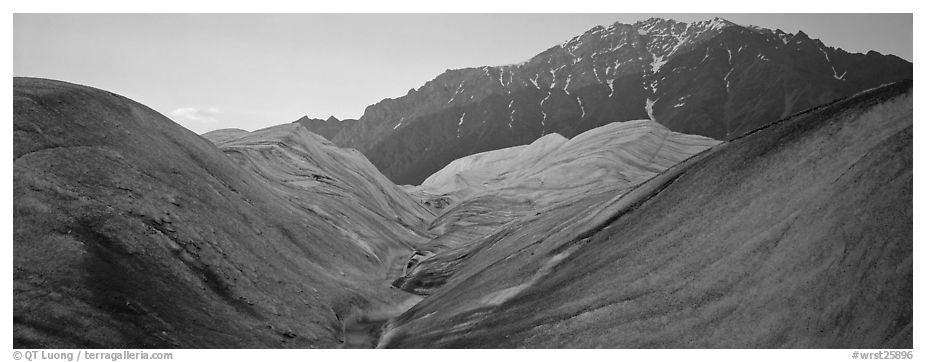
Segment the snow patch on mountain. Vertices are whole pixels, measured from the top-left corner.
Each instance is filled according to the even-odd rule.
[[[710,48],[705,48],[705,54],[704,56],[699,63],[700,64],[707,60],[709,58],[710,52]]]
[[[458,124],[456,137],[459,138],[460,138],[460,133],[461,127],[464,122],[466,112],[463,112],[459,120]]]
[[[545,102],[550,98],[551,94],[552,93],[548,91],[547,95],[541,100],[540,105],[540,110],[542,114],[542,118],[541,123],[542,127],[545,127],[545,122],[547,118],[547,115],[543,107]]]
[[[821,52],[822,52],[828,65],[829,65],[832,71],[832,77],[838,80],[844,81],[844,77],[848,71],[844,71],[842,74],[838,74],[828,55],[827,51],[822,48],[818,45],[817,44],[817,49]]]
[[[508,106],[509,111],[510,109],[509,117],[508,128],[512,128],[512,126],[514,122],[514,114],[516,110],[517,109],[513,108],[512,107],[514,103],[514,100],[511,100]]]
[[[654,114],[654,112],[653,107],[656,101],[649,98],[646,98],[646,104],[645,106],[646,112],[650,120],[655,121],[656,121]]]
[[[540,88],[537,82],[538,78],[539,78],[539,74],[535,74],[534,78],[530,79],[531,83],[539,90]]]
[[[447,104],[450,104],[456,97],[456,96],[460,94],[464,91],[463,86],[465,82],[466,81],[462,81],[458,86],[455,92],[452,96],[447,102]]]
[[[580,108],[581,112],[581,114],[579,118],[581,119],[585,117],[586,112],[582,102],[581,98],[577,96],[576,99]]]
[[[401,126],[403,126],[402,125],[404,121],[405,117],[404,116],[400,118],[400,119],[397,123],[392,129],[395,130]]]
[[[561,65],[561,66],[555,69],[550,68],[550,72],[552,77],[552,81],[550,87],[550,89],[555,88],[557,81],[556,74],[566,66],[567,65]]]
[[[726,49],[728,53],[728,63],[730,68],[723,78],[725,84],[726,91],[729,95],[730,89],[730,82],[729,78],[732,73],[734,69],[732,61],[732,52],[728,49]]]

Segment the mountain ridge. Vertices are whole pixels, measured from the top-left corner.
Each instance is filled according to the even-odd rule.
[[[797,111],[879,85],[912,77],[912,64],[896,57],[877,53],[853,54],[826,46],[801,31],[795,34],[755,27],[745,27],[719,18],[689,23],[653,18],[631,24],[614,23],[607,27],[598,26],[543,51],[521,63],[512,65],[473,67],[449,70],[402,96],[384,99],[366,107],[362,116],[330,137],[336,145],[359,149],[396,184],[416,184],[454,159],[475,153],[528,143],[549,132],[560,133],[568,138],[589,129],[615,121],[649,118],[679,132],[725,140]]]

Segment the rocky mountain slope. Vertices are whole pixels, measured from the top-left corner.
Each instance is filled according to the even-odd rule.
[[[346,120],[339,120],[332,116],[324,120],[320,119],[313,119],[304,116],[293,123],[298,123],[314,134],[319,135],[329,140],[337,138],[340,132],[344,129],[349,128],[358,121],[350,119]]]
[[[358,121],[318,123],[315,127],[338,146],[360,149],[383,173],[398,184],[417,184],[455,159],[485,151],[529,143],[549,133],[558,133],[568,138],[611,122],[650,118],[677,132],[729,140],[786,115],[890,82],[912,78],[912,64],[898,57],[876,53],[856,54],[828,46],[800,31],[796,34],[736,24],[720,19],[690,23],[655,18],[633,24],[615,23],[607,27],[599,26],[553,47],[520,64],[449,70],[405,95],[369,106]]]
[[[356,308],[398,304],[409,295],[388,286],[401,272],[400,265],[418,244],[430,239],[425,228],[434,215],[382,176],[360,153],[340,150],[298,125],[286,125],[254,132],[230,130],[209,134],[221,149],[143,105],[105,91],[57,81],[28,78],[14,78],[13,157],[13,343],[15,348],[147,348],[338,347],[347,339],[343,322]]]
[[[913,279],[912,190],[912,82],[900,82],[788,117],[702,152],[629,189],[602,187],[509,221],[488,234],[461,241],[456,247],[412,260],[399,285],[428,296],[387,324],[378,346],[408,348],[517,347],[704,348],[912,348]],[[444,212],[467,205],[464,201]]]

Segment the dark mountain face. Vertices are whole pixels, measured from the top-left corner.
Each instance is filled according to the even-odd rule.
[[[402,97],[384,100],[368,107],[359,121],[312,126],[340,146],[356,148],[364,153],[381,171],[398,184],[417,184],[454,159],[483,151],[529,143],[545,134],[556,132],[568,137],[611,122],[650,118],[676,131],[727,140],[794,112],[893,81],[912,77],[912,64],[900,58],[873,53],[855,54],[829,47],[801,32],[792,34],[752,27],[744,27],[719,19],[688,24],[671,20],[652,19],[631,25],[616,23],[606,28],[600,26],[541,53],[522,64],[449,70]],[[334,124],[338,130],[327,130]]]
[[[293,122],[299,124],[311,132],[321,136],[329,140],[333,139],[344,129],[349,128],[352,124],[357,122],[357,120],[350,119],[341,121],[332,116],[325,120],[319,119],[312,119],[304,116]]]

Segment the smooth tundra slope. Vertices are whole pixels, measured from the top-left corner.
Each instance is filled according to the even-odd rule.
[[[425,240],[421,233],[431,215],[422,207],[400,192],[356,152],[334,150],[296,125],[255,132],[223,132],[218,139],[227,155],[207,141],[145,106],[106,91],[45,79],[14,78],[13,331],[15,348],[147,348],[338,347],[344,338],[343,318],[354,308],[407,299],[407,294],[389,288],[392,257],[412,253],[412,245]],[[346,214],[353,224],[344,225]]]
[[[536,215],[586,198],[590,195],[608,194],[610,198],[625,191],[683,160],[720,142],[709,138],[672,132],[652,120],[617,122],[588,131],[568,140],[556,133],[544,136],[531,144],[477,154],[456,160],[427,179],[421,186],[406,188],[431,205],[443,205],[442,212],[428,225],[428,230],[437,236],[425,244],[418,246],[403,275],[394,285],[413,293],[426,294],[443,283],[480,244],[478,240],[496,232],[500,228],[517,227],[515,220]]]
[[[307,212],[326,221],[347,239],[353,242],[384,266],[388,273],[395,264],[392,259],[399,256],[405,258],[412,247],[425,240],[430,235],[419,232],[434,217],[432,213],[387,179],[358,151],[351,149],[340,149],[324,138],[312,133],[300,124],[294,123],[275,126],[231,137],[213,132],[202,135],[213,142],[225,153],[240,165],[267,180],[267,185],[276,195],[286,195],[288,200]],[[395,248],[396,244],[403,244],[404,248]]]
[[[613,191],[595,193],[571,203],[563,203],[516,221],[479,240],[457,259],[457,271],[423,300],[387,325],[380,347],[604,347],[637,348],[672,347],[797,348],[912,348],[912,82],[901,82],[798,114],[710,149],[671,168],[626,193]]]
[[[569,139],[554,133],[540,138],[530,144],[480,153],[456,160],[426,179],[419,187],[407,189],[459,200],[481,194],[489,193],[528,199],[535,203],[548,204],[588,189],[617,184],[631,185],[645,180],[692,155],[720,143],[710,138],[673,132],[658,123],[648,120],[611,123],[585,132]]]

